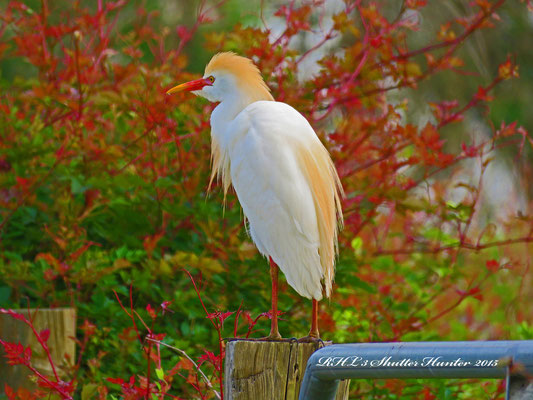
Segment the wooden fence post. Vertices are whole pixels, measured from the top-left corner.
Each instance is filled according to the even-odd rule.
[[[50,336],[48,340],[48,344],[54,364],[58,367],[58,375],[63,373],[62,367],[66,367],[65,353],[70,358],[69,364],[75,363],[75,343],[73,339],[76,334],[76,310],[72,308],[59,308],[55,309],[30,309],[35,329],[39,332],[46,328],[50,329]],[[26,346],[30,346],[32,350],[32,365],[41,372],[49,376],[53,374],[46,355],[31,330],[25,323],[6,314],[0,314],[0,338],[7,342],[20,343]],[[7,384],[15,390],[20,386],[32,390],[36,385],[27,378],[31,372],[23,365],[12,366],[7,364],[3,350],[0,346],[0,393],[4,392],[4,385]],[[27,318],[29,310],[14,310]]]
[[[225,360],[224,397],[228,400],[297,400],[301,383],[309,357],[318,348],[318,344],[291,342],[274,342],[235,340],[227,343]],[[336,400],[344,400],[348,399],[349,380],[342,381],[337,392]]]

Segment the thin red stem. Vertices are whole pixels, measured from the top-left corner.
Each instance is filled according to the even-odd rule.
[[[55,378],[57,382],[59,382],[59,378],[53,361],[51,355],[50,351],[47,344],[44,342],[39,334],[36,330],[34,326],[33,321],[30,310],[28,304],[28,320],[25,321],[32,331],[37,340],[46,353],[47,357],[52,369]]]
[[[208,318],[214,327],[217,332],[219,339],[219,366],[218,377],[219,381],[220,389],[221,400],[223,400],[224,396],[223,389],[223,377],[222,372],[223,368],[223,357],[224,353],[222,333],[221,331],[222,323],[218,324],[214,322],[212,318]],[[189,277],[193,285],[201,304],[203,309],[207,316],[209,316],[209,312],[207,310],[203,301],[199,290],[191,274],[185,268],[184,271]]]
[[[444,119],[438,124],[438,129],[449,123],[455,121],[458,117],[462,115],[468,110],[484,100],[476,96],[474,96],[465,106],[453,114]],[[491,90],[499,83],[503,80],[501,77],[497,77],[484,89],[487,93]]]
[[[141,344],[143,343],[141,336],[136,324],[133,313],[128,312],[122,303],[116,291],[114,289],[113,291],[114,293],[120,306],[125,313],[130,317],[133,323],[134,329],[136,333],[138,339]],[[131,285],[130,287],[130,297],[131,295]]]

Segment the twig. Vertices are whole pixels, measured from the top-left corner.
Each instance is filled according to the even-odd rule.
[[[219,325],[214,322],[212,318],[209,318],[210,314],[207,309],[203,301],[199,290],[191,274],[188,270],[184,269],[184,271],[189,277],[192,283],[206,315],[211,322],[213,326],[217,332],[219,340],[219,360],[218,377],[220,385],[221,395],[223,399],[223,380],[222,375],[223,357],[224,351],[223,347],[222,328],[223,321],[221,320]]]
[[[351,75],[348,81],[348,84],[352,84],[355,79],[359,74],[361,72],[362,68],[366,62],[369,52],[369,47],[368,45],[370,32],[369,31],[370,29],[368,25],[363,16],[363,13],[361,7],[360,1],[355,3],[355,7],[357,7],[362,24],[365,31],[362,44],[363,48],[363,54],[359,63],[354,71]]]
[[[487,18],[491,16],[494,12],[504,4],[506,0],[500,0],[487,11],[482,12],[480,17],[461,34],[455,39],[450,41],[446,41],[405,53],[399,55],[393,58],[388,62],[407,59],[417,55],[422,54],[441,48],[450,47],[443,56],[436,60],[433,66],[413,80],[403,80],[399,83],[394,85],[382,88],[377,88],[366,91],[357,96],[343,99],[337,102],[337,104],[345,103],[355,99],[359,99],[386,92],[391,90],[398,89],[415,84],[425,79],[433,73],[439,66],[441,62],[453,54],[464,41],[468,37],[480,27]],[[376,63],[368,68],[372,69],[385,63]]]
[[[438,124],[438,129],[449,123],[455,121],[458,117],[471,108],[475,107],[480,102],[484,101],[484,99],[478,97],[476,93],[470,101],[462,108],[453,114],[444,119]],[[504,79],[498,76],[485,88],[483,88],[487,93],[491,90],[499,83]]]
[[[454,39],[445,41],[432,45],[409,52],[401,54],[397,56],[392,58],[392,60],[403,60],[417,55],[422,54],[441,48],[452,46],[456,47],[458,45],[463,41],[481,26],[484,21],[494,13],[497,9],[501,7],[506,0],[500,0],[496,3],[487,11],[482,12],[481,16],[460,35]]]
[[[78,110],[77,121],[81,120],[83,111],[83,96],[81,82],[81,75],[79,61],[80,53],[79,48],[79,44],[81,36],[79,31],[75,31],[74,34],[75,59],[75,64],[77,84],[78,96]]]
[[[296,66],[302,62],[304,58],[306,58],[308,55],[322,46],[328,41],[332,39],[337,37],[339,35],[332,33],[334,32],[334,28],[332,27],[324,36],[319,42],[307,50],[296,60],[295,64]]]
[[[27,307],[28,315],[28,322],[25,321],[32,331],[35,337],[45,352],[55,378],[57,383],[60,381],[59,377],[57,373],[55,365],[52,359],[52,357],[48,347],[47,343],[43,341],[40,334],[36,330],[34,326],[32,315],[30,310],[29,299],[28,301],[28,309]]]
[[[211,383],[207,377],[193,359],[189,356],[188,356],[186,352],[182,350],[165,343],[164,342],[147,337],[146,340],[150,341],[157,344],[162,345],[170,349],[187,358],[194,366],[208,386],[214,393],[217,398],[221,400],[221,397],[219,393],[214,389]]]
[[[474,245],[469,243],[464,243],[458,242],[450,245],[431,248],[423,248],[419,249],[413,248],[411,249],[403,248],[388,250],[380,250],[373,253],[374,256],[379,255],[391,255],[412,254],[416,253],[435,254],[445,251],[460,248],[478,251],[493,247],[497,247],[521,243],[533,243],[533,235],[505,240],[495,241],[483,244],[478,244]]]

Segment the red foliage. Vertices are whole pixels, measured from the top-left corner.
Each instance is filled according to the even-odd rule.
[[[313,33],[320,18],[320,1],[287,2],[274,13],[284,24],[284,30],[274,38],[272,30],[238,26],[230,34],[208,33],[205,44],[210,52],[235,49],[255,60],[277,99],[289,103],[305,114],[331,151],[348,197],[344,202],[345,228],[340,239],[344,252],[350,252],[353,238],[361,238],[361,261],[353,277],[360,286],[380,294],[363,300],[351,293],[337,302],[367,312],[368,339],[393,340],[441,319],[468,298],[483,299],[484,277],[476,277],[462,285],[445,277],[436,302],[442,302],[425,319],[410,314],[400,319],[382,299],[412,301],[401,289],[406,274],[372,270],[374,259],[391,255],[399,265],[411,254],[446,254],[450,271],[456,266],[460,252],[533,242],[532,232],[509,239],[489,239],[489,229],[473,230],[474,216],[479,209],[482,177],[494,151],[505,146],[519,146],[519,154],[532,140],[527,131],[515,122],[501,124],[489,137],[469,144],[464,140],[455,153],[442,133],[445,127],[461,122],[472,109],[486,109],[494,99],[494,87],[520,75],[515,60],[510,56],[464,101],[438,98],[429,103],[434,118],[421,126],[406,122],[407,98],[393,105],[386,96],[401,89],[417,89],[422,82],[442,72],[469,74],[458,50],[475,32],[496,26],[504,0],[476,0],[465,5],[465,14],[442,23],[426,45],[412,49],[408,37],[419,29],[420,14],[429,3],[425,0],[406,0],[396,16],[387,17],[377,1],[348,0],[317,43],[300,54],[292,45],[302,32]],[[0,159],[0,173],[11,178],[9,186],[0,188],[0,240],[13,216],[26,204],[61,216],[54,223],[41,228],[53,248],[39,249],[34,260],[46,263],[45,280],[60,280],[70,287],[73,304],[77,279],[75,267],[91,247],[101,245],[88,239],[84,222],[99,208],[111,200],[105,190],[92,188],[83,191],[75,212],[58,200],[52,207],[38,197],[38,190],[46,184],[73,199],[72,185],[53,179],[58,170],[71,168],[102,179],[133,175],[148,185],[158,206],[164,200],[177,204],[191,202],[206,187],[207,157],[208,106],[187,103],[164,95],[164,86],[190,78],[183,49],[197,34],[199,27],[212,21],[213,10],[202,1],[194,25],[159,31],[151,22],[157,15],[141,6],[136,10],[135,29],[124,35],[115,32],[118,18],[127,1],[98,1],[93,10],[77,0],[56,19],[49,18],[52,4],[44,0],[38,13],[20,1],[10,1],[0,20],[1,38],[8,25],[13,32],[9,40],[0,42],[0,55],[18,56],[37,70],[34,81],[3,95],[0,112],[6,121],[2,145],[15,149],[33,135],[40,140],[39,155],[20,168],[2,155]],[[108,382],[120,385],[124,398],[134,399],[153,394],[167,395],[171,387],[159,379],[160,389],[154,385],[153,369],[161,370],[160,348],[164,335],[154,332],[155,321],[170,308],[167,300],[159,308],[145,307],[152,324],[146,324],[134,308],[131,288],[127,307],[115,292],[118,303],[131,320],[132,328],[124,331],[120,338],[138,340],[147,363],[145,377],[109,378]],[[164,373],[165,379],[186,370],[186,379],[203,399],[210,383],[199,380],[200,365],[212,364],[222,394],[223,323],[234,314],[233,333],[235,337],[242,320],[249,338],[260,318],[272,318],[268,312],[253,318],[249,312],[209,312],[193,277],[189,274],[206,316],[218,336],[218,353],[206,350],[195,367],[191,360]],[[31,365],[31,349],[2,341],[9,363],[26,365],[37,376],[40,387],[70,399],[77,381],[61,382],[54,368],[54,378],[42,376]],[[179,228],[203,231],[207,249],[223,261],[239,251],[241,225],[228,227],[231,239],[217,237],[208,226],[184,218]],[[477,186],[451,180],[449,186],[460,185],[469,193],[460,205],[447,203],[445,184],[434,178],[441,173],[456,174],[467,159],[479,160],[481,172]],[[165,215],[153,222],[152,230],[140,238],[149,258],[153,258],[168,232]],[[303,63],[325,47],[343,39],[342,55],[328,51],[318,60],[319,71],[305,80],[297,79]],[[86,320],[81,329],[85,336],[77,341],[83,351],[96,327]],[[181,177],[179,191],[172,193],[160,182],[176,173]],[[33,333],[53,365],[47,345],[49,330]],[[491,259],[485,263],[487,273],[495,274],[505,262]],[[445,241],[425,233],[430,227],[448,233]],[[19,313],[0,310],[33,327],[32,322]],[[6,389],[9,398],[34,396]],[[335,329],[335,320],[324,318],[327,328]],[[384,322],[390,329],[387,333],[375,328]],[[427,389],[423,394],[427,399],[436,397]],[[532,218],[521,218],[530,227]],[[171,48],[165,43],[174,41],[178,44]],[[401,383],[392,390],[403,391]],[[20,125],[27,134],[20,135]]]
[[[23,365],[29,369],[36,377],[39,388],[44,389],[48,392],[56,393],[61,399],[70,400],[74,391],[74,381],[67,382],[60,379],[56,371],[56,367],[52,359],[49,348],[46,343],[51,332],[47,329],[38,333],[35,328],[30,313],[28,312],[29,317],[27,318],[22,314],[12,310],[0,309],[0,313],[8,314],[12,317],[25,323],[32,331],[39,344],[47,356],[54,375],[54,378],[47,377],[36,369],[31,363],[32,351],[30,347],[25,347],[21,344],[10,343],[0,339],[0,343],[3,347],[5,352],[4,357],[6,357],[9,365]],[[25,391],[20,391],[16,393],[6,386],[6,395],[10,398],[29,399],[38,397],[31,397],[42,395],[42,391],[37,391],[31,394]]]
[[[185,370],[189,373],[184,379],[191,385],[201,398],[205,398],[204,383],[220,399],[224,398],[222,377],[225,348],[223,337],[223,323],[232,315],[236,313],[233,332],[234,337],[238,337],[237,329],[239,316],[244,315],[246,322],[246,338],[252,333],[253,328],[260,318],[271,315],[265,312],[252,320],[248,312],[241,312],[241,308],[236,312],[209,312],[205,305],[195,280],[189,272],[185,270],[190,279],[205,312],[207,317],[211,322],[218,335],[219,341],[219,353],[217,354],[205,349],[195,362],[184,352],[162,342],[166,335],[154,333],[154,324],[159,315],[159,310],[155,311],[149,303],[145,308],[152,321],[152,326],[148,326],[142,318],[135,310],[133,306],[133,292],[130,286],[130,305],[129,310],[124,306],[117,293],[115,293],[118,302],[123,310],[130,318],[132,322],[132,329],[141,345],[147,361],[146,376],[139,376],[139,384],[135,385],[135,377],[130,377],[128,382],[121,378],[107,378],[108,382],[120,385],[124,398],[135,399],[151,394],[171,396],[168,392],[171,388],[172,377],[177,374],[182,375],[179,371]],[[160,346],[170,348],[187,358],[188,362],[182,359],[169,370],[163,372]],[[213,386],[201,369],[206,362],[212,366],[220,390],[220,394],[214,390]],[[151,372],[151,365],[153,361],[163,376],[158,376],[159,382],[157,386],[152,382],[153,376]],[[162,314],[167,311],[170,302],[164,301],[161,305]],[[139,320],[146,332],[142,332],[136,320]],[[199,375],[203,378],[203,382],[199,380]]]
[[[22,365],[29,366],[31,361],[31,356],[32,352],[30,347],[26,347],[26,348],[19,343],[17,344],[6,342],[0,339],[0,343],[3,347],[5,352],[5,356],[9,365],[16,365],[20,364]]]

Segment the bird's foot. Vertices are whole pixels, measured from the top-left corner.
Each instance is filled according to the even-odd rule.
[[[280,332],[271,332],[269,336],[261,338],[254,339],[252,340],[259,341],[279,342],[290,342],[297,341],[297,339],[295,338],[284,338],[278,333]]]
[[[313,343],[318,345],[318,348],[325,347],[325,343],[324,342],[320,337],[313,335],[310,334],[310,335],[303,337],[299,339],[298,340],[299,343]]]
[[[270,335],[266,337],[260,338],[228,338],[224,340],[231,341],[244,341],[265,342],[287,342],[291,343],[294,342],[298,342],[298,339],[294,337],[290,338],[284,338],[280,336],[282,335],[277,334],[279,335]]]

